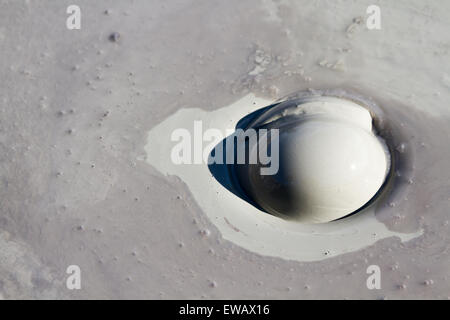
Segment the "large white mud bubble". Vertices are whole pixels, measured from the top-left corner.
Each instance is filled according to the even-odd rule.
[[[253,119],[240,134],[249,138],[236,139],[246,146],[236,150],[244,150],[250,155],[246,159],[257,158],[257,154],[271,154],[271,172],[265,173],[262,169],[267,166],[261,162],[237,164],[232,168],[231,172],[246,195],[267,212],[281,217],[294,219],[304,223],[323,223],[339,219],[358,211],[377,195],[384,183],[389,172],[390,164],[390,154],[384,140],[378,137],[372,127],[372,118],[368,109],[348,99],[323,96],[315,96],[285,101],[269,108]],[[268,139],[258,132],[273,132],[277,139]]]

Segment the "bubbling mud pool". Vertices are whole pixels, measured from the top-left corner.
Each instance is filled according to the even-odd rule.
[[[224,238],[248,250],[259,254],[300,261],[315,261],[362,249],[384,238],[397,237],[404,242],[423,235],[423,230],[419,228],[422,206],[416,203],[422,199],[424,183],[426,191],[435,185],[428,178],[438,173],[430,168],[423,168],[427,163],[427,157],[423,157],[423,149],[433,153],[431,149],[436,141],[443,141],[443,135],[448,134],[448,130],[439,119],[426,116],[420,112],[395,102],[376,103],[370,98],[342,90],[311,90],[303,92],[299,92],[277,101],[272,101],[249,94],[231,105],[211,112],[207,112],[199,109],[182,109],[149,131],[146,149],[146,161],[165,175],[176,175],[186,183],[197,202],[211,222],[216,226]],[[183,128],[193,131],[193,122],[201,120],[204,127],[213,128],[224,131],[237,128],[241,120],[256,111],[283,101],[328,96],[348,99],[366,107],[370,112],[376,134],[385,141],[390,152],[391,160],[389,174],[380,192],[360,210],[345,218],[323,224],[311,224],[285,219],[266,213],[242,195],[242,190],[237,190],[235,182],[229,173],[228,168],[212,167],[207,164],[174,164],[170,159],[174,142],[160,137],[170,137],[174,129]],[[215,144],[209,143],[205,151],[209,153],[214,149]]]

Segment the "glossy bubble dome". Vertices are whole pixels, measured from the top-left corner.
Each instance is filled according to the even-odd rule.
[[[373,131],[371,114],[366,108],[359,104],[346,99],[320,96],[287,101],[267,109],[247,125],[245,129],[278,129],[278,148],[274,148],[274,142],[269,139],[265,140],[272,153],[278,149],[278,157],[272,156],[272,161],[278,161],[276,174],[265,175],[261,174],[261,168],[268,166],[259,162],[254,164],[245,163],[234,166],[232,172],[237,183],[244,193],[258,206],[269,213],[307,223],[324,223],[344,217],[357,211],[366,205],[377,193],[385,182],[390,166],[389,152],[384,141]],[[255,152],[263,143],[261,134],[253,145],[250,141],[244,142],[249,153]]]

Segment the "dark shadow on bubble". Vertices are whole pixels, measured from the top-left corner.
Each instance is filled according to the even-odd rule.
[[[235,175],[235,164],[226,164],[226,145],[227,141],[234,139],[234,135],[228,136],[215,146],[208,157],[208,168],[213,177],[224,187],[238,197],[262,211],[267,212],[257,204],[249,197],[245,193],[240,186]],[[240,119],[236,125],[235,130],[239,129],[246,130],[251,122],[269,109],[279,104],[280,103],[276,103],[257,110]],[[218,148],[222,145],[222,159],[221,163],[211,163],[214,159],[216,147]],[[234,163],[236,163],[237,151],[237,147],[236,143],[233,143],[234,153]]]

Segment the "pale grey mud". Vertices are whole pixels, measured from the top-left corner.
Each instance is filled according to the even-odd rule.
[[[449,1],[375,1],[381,12],[381,30],[367,28],[369,1],[230,0],[118,1],[0,0],[0,298],[9,299],[126,299],[136,298],[155,299],[318,299],[448,299],[450,295],[449,181],[450,67]],[[233,118],[299,91],[312,90],[347,90],[373,101],[382,116],[376,124],[393,145],[399,161],[392,189],[364,226],[364,235],[344,246],[335,239],[318,247],[301,244],[297,250],[285,247],[266,247],[255,230],[233,218],[240,208],[232,193],[216,199],[202,197],[220,186],[212,175],[190,179],[195,170],[178,172],[170,166],[170,133],[168,123],[192,126],[193,120],[215,121],[225,129]],[[67,6],[77,4],[81,11],[81,29],[67,29]],[[367,288],[368,267],[380,266],[381,289]],[[80,289],[68,286],[68,267],[76,265],[81,270]],[[357,224],[348,234],[358,234],[362,229]],[[279,232],[287,240],[289,226]],[[176,120],[179,115],[188,115],[183,123]],[[321,227],[310,234],[320,237]],[[157,140],[148,140],[158,131]],[[244,101],[245,111],[238,103]]]

